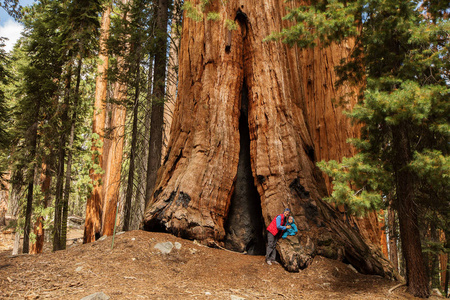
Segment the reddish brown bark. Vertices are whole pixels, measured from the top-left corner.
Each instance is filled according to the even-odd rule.
[[[10,172],[7,172],[7,173],[0,175],[0,226],[6,225],[6,213],[8,209],[9,197],[9,188]]]
[[[348,139],[360,137],[360,125],[354,126],[344,114],[344,110],[351,110],[357,101],[357,97],[360,87],[341,86],[336,88],[335,83],[338,79],[334,69],[342,59],[348,56],[355,45],[352,40],[347,40],[338,46],[334,44],[324,49],[317,48],[298,51],[290,58],[290,66],[295,67],[297,71],[291,79],[294,86],[301,93],[303,101],[298,104],[305,108],[306,121],[314,146],[309,149],[309,154],[314,161],[323,161],[335,160],[340,161],[344,157],[351,157],[356,153],[355,148],[348,144]],[[377,212],[372,211],[362,218],[349,217],[349,222],[359,229],[364,238],[374,245],[381,246],[380,242],[382,233],[379,227]],[[331,179],[324,175],[329,194],[332,190]],[[343,214],[346,210],[341,206],[339,209]]]
[[[126,108],[124,105],[116,104],[112,104],[112,112],[110,128],[111,131],[108,138],[110,141],[110,145],[107,157],[104,181],[104,199],[102,219],[102,235],[112,235],[113,233],[116,214],[116,209],[119,198],[120,180],[123,154],[124,140],[124,129],[126,117]],[[116,82],[114,90],[114,100],[121,102],[126,100],[126,84]]]
[[[385,217],[383,217],[379,222],[379,232],[381,232],[380,240],[380,244],[382,252],[386,258],[389,258],[388,248],[387,243],[388,243],[387,236],[385,228],[386,228],[386,222]],[[380,213],[380,214],[384,216],[384,211],[382,209]]]
[[[128,87],[123,78],[126,68],[125,58],[130,50],[130,46],[127,42],[125,46],[125,50],[124,56],[118,56],[117,61],[119,80],[114,84],[113,93],[114,103],[111,104],[111,116],[107,125],[108,131],[108,153],[105,153],[105,170],[103,190],[104,200],[102,214],[102,235],[112,235],[114,231],[114,227],[115,223],[119,224],[118,219],[116,223],[116,217],[117,205],[119,204],[120,180],[123,155],[124,138],[126,115],[126,108],[125,103],[127,99],[127,89]],[[127,11],[124,11],[121,19],[126,20],[129,16]],[[129,0],[122,0],[123,5],[129,3]]]
[[[36,241],[31,244],[30,250],[30,254],[34,254],[41,253],[43,249],[45,235],[44,224],[43,226],[44,218],[41,216],[39,216],[36,221],[33,227],[34,233],[36,236]],[[41,191],[44,195],[44,202],[40,204],[45,208],[47,208],[50,202],[50,197],[51,193],[50,189],[51,181],[51,173],[47,165],[43,163],[42,168],[42,172],[40,177],[41,185]]]
[[[93,126],[92,132],[98,135],[98,139],[93,139],[93,143],[92,147],[94,163],[103,168],[103,148],[106,113],[107,81],[107,73],[109,60],[107,52],[107,40],[109,36],[111,6],[108,5],[102,16],[101,25],[101,29],[99,59],[97,70],[98,74],[96,80],[96,86],[94,107]],[[90,174],[93,184],[93,188],[86,204],[86,216],[84,238],[85,244],[96,240],[94,236],[100,232],[103,201],[102,194],[102,181],[103,175],[91,168]]]
[[[402,123],[392,127],[393,138],[394,160],[393,158],[396,186],[396,201],[399,223],[400,235],[402,247],[402,252],[404,256],[406,267],[406,276],[408,292],[417,297],[429,298],[428,277],[422,252],[419,227],[418,226],[418,208],[414,198],[414,189],[415,178],[414,174],[407,168],[406,163],[412,160],[412,154],[409,147],[409,141],[407,131],[407,124]]]
[[[397,233],[397,227],[395,219],[395,211],[392,207],[388,207],[388,217],[389,239],[389,257],[396,271],[397,270],[398,272],[399,266],[399,260],[398,253],[397,240],[398,242]]]
[[[167,145],[170,137],[170,133],[174,110],[176,101],[177,93],[178,75],[176,69],[179,63],[178,58],[178,51],[180,43],[180,33],[178,27],[180,23],[179,17],[179,13],[177,10],[180,0],[176,0],[174,4],[174,8],[172,20],[172,26],[170,36],[170,41],[168,62],[167,73],[167,99],[164,104],[164,110],[163,129],[164,127],[163,136],[163,141],[161,155],[162,160],[167,153]]]
[[[236,182],[241,144],[239,117],[244,113],[243,94],[247,89],[248,105],[249,152],[252,183],[256,188],[265,227],[285,207],[290,207],[299,228],[299,235],[279,242],[278,250],[282,262],[288,270],[296,271],[309,265],[317,254],[338,259],[345,258],[363,272],[391,276],[393,270],[380,252],[369,247],[360,233],[344,222],[337,211],[320,199],[328,194],[325,180],[314,164],[317,158],[332,157],[327,151],[343,156],[346,151],[324,149],[344,142],[353,131],[349,129],[348,133],[340,134],[338,128],[348,121],[338,114],[342,110],[333,106],[331,99],[339,94],[332,92],[335,80],[333,67],[339,62],[338,57],[349,50],[341,45],[333,45],[329,50],[319,50],[312,59],[307,52],[276,43],[263,41],[271,32],[282,30],[286,4],[282,1],[269,0],[264,2],[233,0],[223,5],[214,2],[206,9],[219,12],[223,20],[196,22],[188,18],[184,19],[180,53],[178,97],[167,155],[159,172],[155,192],[151,198],[145,214],[145,227],[150,230],[163,230],[188,238],[194,238],[210,244],[222,243],[226,235],[225,222],[230,219],[229,210]],[[231,32],[225,25],[225,19],[235,20],[239,26]],[[309,80],[304,78],[312,74],[315,88],[308,90]],[[314,119],[324,126],[318,133]],[[308,70],[309,65],[317,66],[314,71]],[[322,111],[314,106],[325,107]],[[335,137],[326,137],[328,132]]]
[[[440,268],[439,269],[441,270],[440,275],[440,281],[441,287],[444,291],[446,287],[448,268],[448,259],[449,255],[447,254],[440,254],[439,257]],[[446,235],[443,230],[440,233],[440,241],[444,243],[445,246],[446,244]]]

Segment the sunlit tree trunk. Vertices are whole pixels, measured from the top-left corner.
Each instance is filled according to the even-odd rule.
[[[231,238],[236,245],[245,240],[244,248],[254,247],[254,241],[260,239],[266,226],[287,206],[292,210],[300,233],[280,242],[277,249],[283,264],[291,272],[309,266],[316,254],[336,259],[345,259],[364,273],[393,276],[393,269],[380,251],[369,246],[361,233],[343,220],[338,212],[321,199],[328,194],[325,179],[314,163],[320,158],[343,155],[353,151],[339,148],[354,132],[349,123],[341,114],[342,109],[334,106],[332,99],[341,95],[334,88],[334,68],[348,51],[346,44],[332,46],[313,54],[273,42],[262,41],[271,33],[284,27],[282,18],[291,2],[269,0],[263,2],[234,0],[225,2],[214,2],[207,6],[206,11],[218,11],[221,17],[220,21],[184,19],[180,52],[178,96],[167,154],[159,171],[154,193],[150,196],[144,220],[146,229],[166,231],[182,237],[199,240],[207,244],[223,244],[226,237],[230,237],[231,220],[260,222],[259,228]],[[243,197],[236,178],[250,172],[251,176],[244,176],[249,197]],[[234,210],[229,209],[237,203],[236,198],[251,201]],[[241,149],[246,149],[249,160],[240,164],[246,153],[239,154]],[[231,21],[237,22],[235,31],[224,24]],[[326,151],[323,147],[339,147]],[[249,134],[247,138],[242,138],[247,130]],[[345,133],[338,132],[343,125]],[[316,126],[322,126],[319,133]]]
[[[95,233],[100,232],[103,200],[102,196],[103,178],[104,176],[98,169],[103,167],[103,154],[105,146],[104,142],[106,113],[107,83],[107,73],[109,60],[107,50],[107,41],[109,37],[110,23],[111,4],[109,4],[103,13],[101,23],[101,30],[99,52],[97,70],[98,74],[96,80],[95,101],[94,105],[93,126],[92,132],[97,136],[93,140],[92,150],[93,154],[93,160],[98,170],[92,168],[90,171],[90,178],[92,179],[93,187],[90,195],[87,200],[86,207],[86,216],[84,238],[84,242],[91,242],[95,240]]]
[[[180,6],[180,0],[178,0],[174,2],[174,8],[172,14],[172,25],[170,35],[170,40],[168,61],[167,74],[167,90],[166,97],[167,99],[164,104],[164,110],[163,129],[164,127],[163,136],[163,141],[161,155],[162,159],[167,153],[167,144],[170,136],[170,132],[177,95],[178,75],[177,68],[178,70],[178,53],[180,42],[180,38],[181,32],[179,26],[181,23],[181,15],[178,10]]]
[[[126,108],[125,104],[127,99],[127,92],[128,88],[127,84],[123,78],[125,76],[126,64],[125,58],[129,53],[129,46],[128,42],[125,46],[124,55],[117,57],[117,62],[119,78],[114,84],[113,91],[113,95],[114,103],[111,104],[111,116],[107,125],[108,137],[108,153],[105,154],[105,171],[103,191],[104,199],[102,214],[102,222],[101,235],[112,235],[114,230],[114,226],[116,219],[116,211],[119,204],[120,184],[123,155],[126,112]],[[129,18],[128,12],[124,11],[122,17],[123,21]],[[128,4],[130,0],[121,0],[123,4]]]
[[[321,49],[317,47],[300,51],[294,56],[288,56],[291,66],[297,70],[292,79],[292,83],[301,94],[304,101],[301,105],[305,108],[306,121],[314,146],[307,150],[311,158],[315,161],[326,161],[333,160],[340,161],[344,157],[350,157],[356,154],[356,149],[347,142],[350,138],[360,137],[360,125],[352,125],[349,118],[344,115],[344,110],[351,110],[357,101],[357,95],[361,86],[344,86],[336,87],[335,83],[338,79],[334,68],[339,64],[341,60],[350,54],[355,44],[352,40],[347,40],[341,44]],[[357,228],[365,239],[381,248],[381,231],[379,225],[377,212],[371,210],[363,217],[344,216]],[[324,174],[328,193],[332,192],[331,179]],[[345,210],[342,206],[337,209],[345,215]]]
[[[111,123],[109,129],[108,139],[110,140],[110,146],[107,156],[104,185],[104,203],[102,213],[102,234],[97,232],[97,238],[103,235],[112,235],[113,233],[116,210],[119,198],[120,179],[122,164],[124,141],[124,129],[126,117],[126,106],[119,104],[112,104],[111,117]],[[120,102],[126,100],[126,91],[127,85],[122,83],[115,83],[114,93],[114,99]]]

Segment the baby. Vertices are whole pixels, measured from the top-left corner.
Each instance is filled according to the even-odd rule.
[[[295,224],[294,220],[292,216],[289,216],[288,221],[286,225],[286,226],[288,225],[292,226],[289,228],[283,233],[282,238],[285,239],[288,235],[290,236],[294,236],[298,230]]]

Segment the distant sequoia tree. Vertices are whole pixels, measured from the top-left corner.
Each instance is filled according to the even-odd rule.
[[[353,149],[346,143],[346,139],[357,136],[358,132],[342,114],[344,108],[337,103],[340,97],[353,91],[349,88],[336,90],[334,67],[350,52],[352,41],[322,49],[300,50],[277,42],[264,42],[265,38],[274,31],[279,31],[288,24],[282,18],[291,2],[276,0],[256,1],[252,0],[204,1],[189,1],[185,14],[179,57],[179,76],[178,95],[167,153],[159,170],[154,192],[149,201],[144,218],[145,230],[170,232],[178,236],[251,254],[263,254],[265,229],[272,219],[286,207],[290,208],[299,229],[297,236],[280,241],[277,248],[283,265],[292,272],[308,266],[316,255],[342,260],[352,264],[361,272],[392,277],[395,272],[380,250],[369,242],[367,231],[321,199],[328,195],[329,182],[315,165],[315,161],[336,159],[353,154]],[[357,101],[354,95],[347,104],[347,109]]]

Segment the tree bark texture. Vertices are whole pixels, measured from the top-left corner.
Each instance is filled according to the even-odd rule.
[[[159,0],[156,15],[156,40],[159,47],[155,54],[152,103],[149,145],[147,173],[146,199],[149,199],[154,190],[158,170],[161,164],[161,156],[163,140],[164,110],[166,73],[167,61],[167,35],[168,13],[169,4],[171,0]]]
[[[61,239],[61,226],[63,202],[64,181],[65,161],[66,153],[67,133],[67,129],[64,127],[65,121],[61,130],[59,140],[58,159],[58,163],[56,180],[55,203],[54,223],[53,230],[53,251],[61,250],[62,248],[60,243]],[[70,61],[68,68],[65,81],[65,86],[64,103],[62,111],[61,120],[68,120],[70,101],[72,78],[72,64]]]
[[[449,255],[446,253],[442,253],[440,254],[439,255],[439,263],[440,277],[440,281],[441,289],[445,291],[445,285],[447,277],[448,269],[448,259]],[[446,242],[446,238],[447,234],[443,231],[441,229],[440,234],[440,240],[444,245],[447,249],[449,245],[450,247],[450,243]]]
[[[24,177],[22,168],[18,168],[13,171],[11,186],[11,194],[10,201],[8,207],[9,214],[11,215],[13,221],[17,222],[19,214],[19,200],[21,196]],[[15,230],[15,234],[12,255],[19,255],[20,239],[20,232],[19,228],[16,223]]]
[[[30,243],[29,237],[31,229],[31,222],[33,203],[33,192],[35,179],[36,169],[36,162],[35,162],[38,138],[38,119],[40,107],[40,102],[38,102],[34,118],[36,122],[31,126],[29,134],[30,134],[28,141],[29,141],[29,156],[30,162],[27,173],[27,177],[28,185],[26,206],[25,217],[24,231],[23,248],[23,253],[29,253],[29,249]]]
[[[124,50],[124,55],[117,57],[117,63],[119,76],[119,80],[114,83],[113,98],[115,102],[111,106],[111,116],[107,125],[108,131],[108,153],[105,154],[105,172],[103,190],[104,197],[101,224],[101,231],[95,233],[99,237],[102,235],[112,235],[114,231],[114,226],[116,222],[116,210],[119,202],[120,184],[123,156],[124,140],[126,113],[126,106],[128,86],[126,82],[122,79],[126,71],[126,62],[124,58],[128,56],[131,46],[127,43]],[[123,11],[122,20],[127,20],[129,17],[128,11]],[[128,4],[130,0],[120,0],[124,5]]]
[[[412,154],[409,147],[408,131],[408,127],[406,123],[402,123],[392,127],[392,135],[393,149],[397,149],[393,160],[396,184],[396,203],[399,222],[400,236],[402,247],[402,252],[404,256],[406,267],[406,276],[408,292],[417,297],[427,298],[430,295],[428,287],[428,279],[422,251],[418,219],[418,208],[415,202],[415,179],[414,175],[407,167],[407,163],[412,160]]]
[[[101,228],[97,226],[96,234],[98,238],[103,235],[112,235],[113,233],[116,214],[116,209],[119,198],[121,172],[123,156],[125,120],[126,120],[126,106],[116,103],[112,105],[112,111],[109,137],[110,141],[110,146],[108,151],[105,171],[104,190],[104,204],[103,204]],[[126,100],[127,94],[127,85],[121,82],[116,82],[114,90],[114,99],[120,103]]]
[[[67,231],[67,227],[68,211],[72,177],[71,172],[73,157],[73,146],[75,139],[75,131],[77,116],[78,105],[80,97],[80,93],[81,73],[83,58],[81,53],[78,58],[78,63],[76,73],[76,83],[74,95],[73,109],[72,114],[70,121],[70,127],[68,144],[67,153],[67,159],[65,179],[64,195],[62,205],[61,231],[60,242],[60,249],[66,249]]]
[[[334,90],[334,67],[348,50],[345,45],[334,45],[325,50],[317,50],[317,56],[311,57],[311,50],[303,51],[279,43],[263,41],[270,33],[281,30],[285,25],[282,20],[287,5],[284,1],[270,0],[264,2],[231,0],[222,5],[215,1],[207,7],[207,11],[218,11],[221,16],[221,22],[204,19],[200,23],[184,17],[180,53],[178,96],[167,154],[159,171],[155,191],[149,200],[144,220],[146,229],[167,231],[182,237],[200,240],[207,244],[223,243],[230,227],[232,199],[247,199],[235,196],[241,151],[243,143],[249,143],[249,167],[252,175],[250,181],[255,187],[260,208],[247,211],[250,216],[261,213],[261,228],[265,228],[286,206],[290,208],[299,229],[298,235],[279,242],[277,248],[283,265],[291,272],[308,266],[316,254],[338,259],[346,259],[362,272],[392,276],[392,268],[380,252],[368,246],[358,230],[342,219],[340,213],[320,199],[328,194],[325,179],[313,163],[319,158],[326,158],[338,140],[344,141],[351,133],[341,134],[339,126],[350,126],[330,100],[340,92]],[[246,120],[239,120],[244,113],[243,93],[247,93],[248,109]],[[236,30],[228,30],[225,19],[235,20],[238,25]],[[248,141],[242,141],[243,127],[248,126]],[[318,132],[315,118],[324,124]],[[341,156],[346,152],[339,150]]]
[[[397,235],[397,226],[395,214],[395,210],[391,207],[389,207],[388,210],[388,218],[389,240],[389,258],[392,263],[393,266],[398,272],[399,266],[398,250],[397,243],[398,240]]]
[[[338,79],[334,68],[339,65],[341,60],[350,54],[355,44],[352,40],[347,40],[338,46],[334,45],[322,49],[318,47],[288,54],[289,66],[298,71],[293,73],[292,84],[302,95],[302,100],[298,105],[304,109],[306,121],[312,141],[314,145],[306,150],[313,161],[323,161],[335,160],[340,161],[344,157],[350,157],[356,154],[356,149],[346,141],[351,138],[356,138],[360,136],[360,125],[353,126],[348,118],[343,114],[343,110],[351,110],[357,101],[357,95],[360,87],[341,86],[337,88],[335,83]],[[381,246],[380,239],[382,233],[379,227],[377,212],[371,210],[363,217],[348,217],[348,222],[352,223],[371,244]],[[329,193],[332,192],[331,178],[324,174],[326,185]],[[345,214],[345,209],[339,206],[338,210]]]
[[[167,146],[170,136],[170,132],[177,95],[178,75],[177,69],[179,62],[178,57],[178,53],[180,42],[180,37],[181,33],[178,26],[181,24],[181,16],[178,10],[181,0],[176,0],[174,3],[174,8],[172,14],[172,26],[170,34],[170,40],[168,61],[167,74],[167,99],[164,104],[163,144],[162,145],[161,157],[164,158],[167,153]]]
[[[4,174],[0,175],[0,226],[2,226],[6,225],[6,212],[8,211],[9,195],[9,191],[10,183],[9,185],[10,177],[11,172],[7,172]]]
[[[39,216],[36,221],[34,225],[34,233],[36,236],[36,241],[31,244],[30,254],[37,254],[42,252],[44,244],[45,233],[44,224],[44,216]],[[41,186],[41,190],[44,195],[44,201],[40,204],[45,208],[43,209],[47,208],[50,203],[51,191],[50,192],[51,176],[51,171],[49,165],[42,163],[42,169],[40,178]]]
[[[139,106],[140,86],[140,73],[141,51],[141,47],[138,45],[135,51],[137,59],[134,66],[136,75],[135,82],[135,91],[133,107],[132,124],[131,149],[130,147],[129,165],[128,176],[126,191],[125,201],[123,211],[124,211],[123,230],[125,231],[129,231],[131,227],[132,219],[132,198],[133,198],[135,168],[137,156],[138,123],[138,110]]]
[[[111,3],[103,13],[101,23],[101,33],[99,45],[100,49],[98,58],[99,62],[97,68],[97,72],[94,108],[93,125],[92,132],[98,135],[98,139],[93,140],[92,150],[93,154],[93,160],[96,165],[103,167],[103,152],[105,131],[106,109],[107,85],[107,73],[109,61],[107,50],[107,41],[109,37],[110,21]],[[92,242],[95,237],[95,231],[99,231],[102,213],[103,200],[102,193],[103,175],[91,168],[89,173],[93,183],[93,187],[90,195],[86,203],[85,240],[85,242]]]

